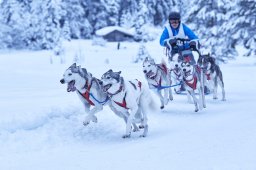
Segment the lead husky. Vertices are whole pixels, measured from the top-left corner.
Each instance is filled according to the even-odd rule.
[[[99,80],[92,76],[92,74],[88,72],[85,68],[81,68],[80,66],[76,66],[76,63],[72,65],[64,72],[63,77],[60,81],[62,84],[67,83],[67,92],[72,92],[76,91],[85,108],[85,110],[88,114],[83,123],[85,126],[89,124],[90,121],[97,122],[97,118],[95,114],[103,109],[103,105],[107,102],[108,98],[107,94],[103,92],[103,91],[100,84],[99,85]],[[90,110],[91,106],[94,107]]]
[[[89,124],[91,120],[92,121],[96,123],[98,118],[94,115],[98,112],[102,110],[104,105],[109,105],[112,111],[117,115],[124,119],[125,123],[127,120],[128,115],[122,114],[116,110],[110,105],[108,96],[103,90],[102,86],[102,82],[98,79],[92,76],[92,74],[88,72],[85,68],[82,68],[75,63],[72,65],[64,72],[63,77],[60,81],[62,84],[67,83],[67,90],[68,92],[72,92],[76,91],[80,99],[84,106],[85,110],[88,114],[88,115],[83,122],[85,126]],[[139,130],[135,123],[134,125],[133,123],[134,131],[138,131]]]
[[[222,90],[222,101],[224,101],[226,100],[225,95],[224,84],[222,72],[220,69],[220,67],[216,64],[215,59],[216,58],[211,57],[210,54],[206,54],[208,55],[202,55],[199,59],[198,61],[198,65],[202,68],[207,80],[205,84],[209,89],[213,90],[213,99],[217,99],[217,91],[218,83],[221,88]]]
[[[147,122],[148,120],[147,115],[147,111],[154,108],[154,103],[152,99],[148,88],[142,83],[138,80],[126,81],[120,76],[121,72],[113,72],[110,68],[110,70],[103,74],[101,79],[103,83],[104,91],[106,91],[111,101],[111,105],[118,111],[124,114],[129,116],[126,123],[126,132],[123,136],[123,138],[128,138],[131,134],[131,123],[140,123],[140,128],[144,128],[143,135],[142,133],[141,137],[145,137],[148,132],[148,126]]]
[[[163,59],[161,64],[156,64],[154,60],[151,58],[146,57],[143,63],[143,71],[146,79],[148,83],[150,89],[156,89],[156,91],[154,91],[160,99],[161,105],[161,107],[159,108],[163,109],[165,104],[166,105],[167,105],[169,100],[173,100],[172,90],[170,87],[172,83],[171,79],[171,75],[169,70],[167,67],[167,66]],[[164,97],[162,94],[162,89],[163,91]]]

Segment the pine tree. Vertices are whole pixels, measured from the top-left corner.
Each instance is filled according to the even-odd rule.
[[[146,30],[144,26],[146,26],[148,18],[148,10],[144,2],[144,0],[139,0],[138,3],[137,11],[136,15],[135,28],[136,31],[135,38],[137,41],[142,41],[140,40],[146,41],[147,39],[147,34]]]
[[[197,3],[199,4],[193,8],[189,12],[189,16],[187,22],[191,24],[193,29],[197,32],[198,35],[204,48],[211,52],[212,55],[222,58],[223,57],[228,57],[230,56],[226,53],[231,54],[231,52],[235,52],[235,49],[230,46],[222,32],[221,27],[225,22],[226,19],[225,14],[226,14],[225,3],[224,1],[217,1],[211,0],[207,1],[201,0]],[[234,55],[229,55],[232,56]]]
[[[62,19],[63,21],[61,22],[65,23],[66,21],[66,26],[69,25],[69,29],[71,34],[71,38],[76,38],[74,39],[83,38],[91,38],[91,35],[93,31],[93,28],[91,24],[88,19],[88,12],[90,8],[87,2],[79,0],[64,0],[63,4],[62,5],[65,10],[66,14],[65,15]]]
[[[107,14],[109,17],[107,19],[107,23],[110,27],[111,26],[119,25],[119,21],[118,17],[119,17],[120,4],[120,0],[106,0],[102,1],[104,2],[103,4],[106,10]]]
[[[242,42],[245,48],[248,49],[247,53],[244,55],[249,56],[255,56],[256,54],[256,31],[255,27],[256,23],[256,1],[254,0],[240,0],[237,5],[233,14],[231,22],[233,23],[233,24],[231,35],[232,33],[236,35],[237,36],[233,37],[233,41],[238,42]]]

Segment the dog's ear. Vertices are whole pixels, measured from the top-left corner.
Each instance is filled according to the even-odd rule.
[[[88,75],[87,74],[87,70],[85,68],[81,68],[81,72],[83,75],[84,76]]]
[[[155,62],[153,58],[150,58],[150,62],[154,64],[155,64]]]
[[[82,68],[82,72],[86,74],[87,74],[87,70],[84,68]]]
[[[215,63],[215,58],[213,57],[209,57],[209,59],[211,63]]]
[[[114,71],[111,69],[110,69],[106,72],[110,72],[110,73]]]
[[[122,71],[120,71],[116,73],[118,73],[120,76],[121,72]]]
[[[70,66],[70,68],[73,72],[78,73],[80,70],[80,65],[78,68],[75,62],[74,64]]]
[[[76,67],[76,63],[74,63],[68,68],[71,68]]]

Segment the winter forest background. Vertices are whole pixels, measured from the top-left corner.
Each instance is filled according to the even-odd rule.
[[[256,30],[255,26],[256,18],[256,0],[158,0],[33,0],[0,0],[0,48],[3,49],[9,48],[14,49],[30,49],[34,50],[49,49],[53,49],[61,44],[62,40],[81,39],[93,39],[95,35],[95,31],[106,26],[121,26],[129,29],[134,28],[136,33],[135,37],[136,41],[149,41],[160,38],[158,36],[150,35],[149,28],[162,28],[166,22],[169,12],[173,10],[181,12],[183,22],[187,24],[200,38],[203,47],[208,49],[212,54],[224,59],[236,57],[237,53],[235,48],[238,44],[244,46],[247,50],[246,56],[256,56]]]

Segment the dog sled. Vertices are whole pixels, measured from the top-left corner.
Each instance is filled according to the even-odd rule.
[[[193,51],[197,52],[199,57],[198,58],[199,61],[203,56],[198,49],[194,48],[191,48],[189,44],[190,40],[188,39],[181,38],[177,38],[174,46],[172,46],[172,49],[165,48],[165,54],[167,57],[169,62],[173,62],[176,60],[177,63],[176,63],[174,68],[171,69],[172,72],[173,70],[174,75],[173,79],[174,77],[177,86],[180,85],[180,88],[178,89],[174,88],[175,93],[178,94],[186,94],[184,86],[184,81],[181,77],[182,71],[179,65],[183,62],[186,62],[194,66],[197,72],[199,73],[203,83],[203,85],[206,80],[205,79],[205,75],[204,77],[203,72],[201,69],[197,64],[197,63],[193,54]],[[210,93],[210,92],[205,85],[203,90],[206,95]],[[173,58],[177,57],[176,58],[176,59]]]

